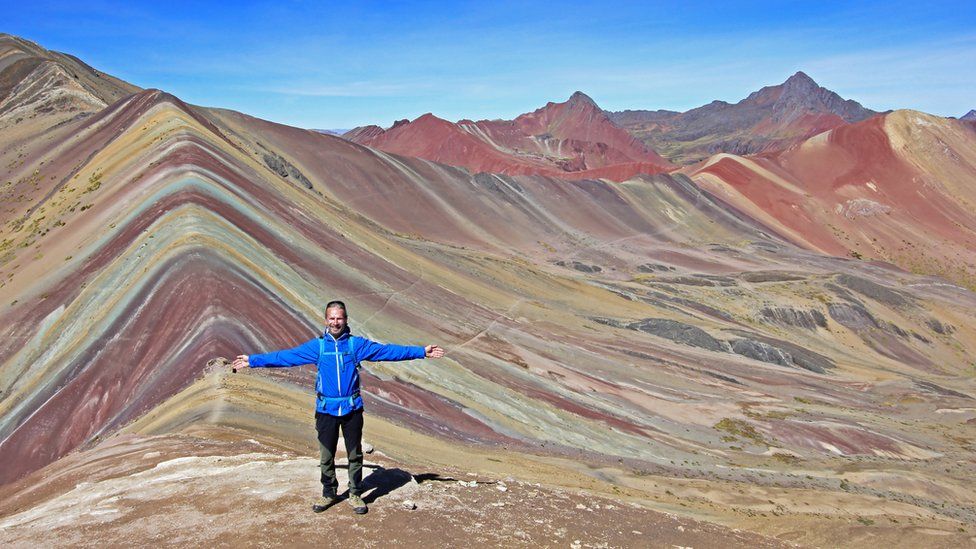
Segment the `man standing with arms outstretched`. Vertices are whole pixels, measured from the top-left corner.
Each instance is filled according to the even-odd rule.
[[[322,512],[339,500],[337,493],[338,485],[335,470],[335,458],[340,426],[348,457],[349,494],[348,501],[356,514],[364,514],[369,510],[361,497],[363,456],[361,445],[363,422],[363,403],[360,393],[359,365],[361,361],[395,361],[442,357],[445,351],[436,345],[418,346],[385,345],[351,334],[347,324],[348,319],[345,304],[339,300],[327,304],[325,314],[328,325],[323,337],[314,339],[294,348],[262,354],[238,356],[233,363],[233,368],[256,367],[284,367],[313,363],[318,365],[317,383],[316,426],[320,450],[321,480],[323,487],[322,497],[313,502],[313,512]]]

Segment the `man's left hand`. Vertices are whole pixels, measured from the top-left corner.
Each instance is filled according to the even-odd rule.
[[[425,358],[438,358],[443,357],[445,353],[444,349],[436,345],[427,345],[425,348]]]

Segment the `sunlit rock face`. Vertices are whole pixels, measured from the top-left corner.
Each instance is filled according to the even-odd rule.
[[[345,299],[353,331],[381,341],[442,344],[446,359],[366,366],[364,386],[368,412],[397,427],[388,437],[432,463],[460,447],[467,457],[506,450],[633,491],[641,500],[691,504],[714,519],[783,532],[787,523],[757,517],[769,500],[825,533],[819,514],[870,507],[856,498],[887,498],[882,512],[898,517],[926,515],[939,530],[974,518],[973,492],[958,488],[974,474],[971,456],[976,410],[973,370],[975,296],[971,290],[974,133],[963,123],[903,110],[821,134],[788,151],[757,157],[718,155],[690,170],[611,181],[481,173],[373,149],[336,137],[266,122],[243,114],[195,107],[156,89],[131,93],[84,117],[32,108],[31,82],[20,80],[1,99],[11,109],[33,109],[36,130],[5,128],[0,135],[2,200],[0,244],[0,483],[10,484],[78,449],[85,450],[118,433],[204,433],[218,440],[256,432],[276,447],[304,448],[313,403],[310,368],[248,372],[230,388],[204,369],[211,358],[292,346],[319,334],[325,302]],[[801,505],[820,498],[833,502],[808,512]],[[23,78],[49,79],[56,72],[23,72]],[[726,486],[747,487],[763,498],[726,490]],[[410,442],[411,432],[436,452]],[[940,270],[937,258],[956,261]]]

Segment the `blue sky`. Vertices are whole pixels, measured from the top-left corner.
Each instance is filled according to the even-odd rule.
[[[191,103],[235,109],[266,119],[302,127],[343,129],[370,123],[388,126],[397,118],[414,118],[428,111],[447,119],[510,118],[583,90],[605,109],[688,109],[719,99],[734,103],[762,86],[779,83],[801,69],[822,85],[875,110],[911,108],[946,116],[960,116],[976,105],[976,3],[970,2],[693,2],[411,2],[297,1],[255,2],[118,2],[110,0],[51,2],[41,1],[4,6],[0,30],[33,40],[46,48],[74,54],[94,67],[142,87],[162,88]]]

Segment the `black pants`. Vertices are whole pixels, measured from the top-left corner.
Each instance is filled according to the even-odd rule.
[[[329,497],[337,493],[338,485],[335,470],[335,457],[340,429],[344,440],[349,462],[348,469],[349,482],[348,486],[350,495],[360,495],[362,483],[363,453],[361,446],[363,423],[363,410],[359,409],[340,417],[319,413],[315,413],[317,435],[320,451],[321,480],[323,488],[323,496]]]

